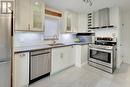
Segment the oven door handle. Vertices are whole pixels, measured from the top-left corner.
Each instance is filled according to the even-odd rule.
[[[101,49],[93,48],[89,48],[89,50],[101,51],[111,53],[114,51],[110,49],[111,50],[108,49],[104,50],[106,49]]]

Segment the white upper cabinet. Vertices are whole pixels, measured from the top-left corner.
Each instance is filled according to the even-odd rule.
[[[78,28],[78,14],[76,13],[72,13],[72,32],[77,32]]]
[[[113,7],[111,8],[110,9],[110,25],[114,25],[115,27],[119,27],[120,25],[120,9],[117,7]]]
[[[67,11],[66,10],[63,14],[63,33],[73,33],[77,32],[78,26],[78,14],[73,12]]]
[[[22,29],[22,31],[29,30],[30,26],[30,0],[16,0],[16,7],[15,18],[16,16],[15,21],[15,30],[21,31]]]
[[[42,0],[31,0],[32,4],[31,5],[31,23],[30,27],[31,25],[31,30],[34,31],[43,31],[45,27],[44,21],[45,13],[45,8],[44,4]]]
[[[109,8],[106,8],[99,10],[99,16],[100,22],[99,20],[100,24],[99,22],[99,27],[105,26],[109,26],[110,25],[110,21],[108,20],[110,20],[109,16],[110,16],[109,12]]]
[[[87,14],[79,14],[78,17],[78,31],[76,32],[81,33],[86,33],[88,30],[88,25],[87,21],[88,17],[87,19]]]
[[[16,10],[15,14],[16,12],[15,16],[16,14],[15,23],[15,30],[18,31],[42,31],[44,30],[43,26],[44,28],[44,19],[45,9],[44,4],[42,0],[16,0]]]

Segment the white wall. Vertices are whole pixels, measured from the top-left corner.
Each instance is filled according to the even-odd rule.
[[[123,9],[123,24],[124,24],[122,32],[122,40],[123,52],[122,50],[123,54],[123,60],[125,63],[129,63],[130,65],[130,10],[125,9],[124,11]]]

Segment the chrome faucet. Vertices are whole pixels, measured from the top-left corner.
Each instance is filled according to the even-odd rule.
[[[52,40],[53,40],[52,44],[56,44],[56,40],[57,38],[58,40],[57,35],[54,35]]]

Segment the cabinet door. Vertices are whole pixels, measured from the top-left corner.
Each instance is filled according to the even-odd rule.
[[[82,67],[82,65],[86,64],[88,59],[88,45],[77,45],[73,48],[75,48],[75,55],[76,53],[75,57],[75,61],[76,61],[75,65],[78,67]]]
[[[15,30],[19,30],[17,31],[21,30],[19,31],[23,30],[21,31],[25,30],[23,31],[28,30],[29,30],[30,26],[30,19],[29,21],[30,15],[30,0],[16,0],[16,11],[15,15],[16,19],[15,17],[16,22],[14,23],[16,23],[15,26]]]
[[[74,61],[73,50],[73,46],[67,46],[69,47],[64,47],[63,50],[63,61],[62,59],[63,64],[63,68],[66,68],[71,66],[74,65]]]
[[[87,23],[88,25],[87,20],[87,14],[79,14],[78,27],[78,33],[84,33],[88,31],[88,30]]]
[[[72,13],[72,24],[71,22],[72,26],[72,32],[75,32],[75,34],[78,30],[78,14],[76,13]]]
[[[63,17],[63,27],[64,25],[63,29],[64,27],[64,32],[69,33],[77,32],[78,26],[78,17],[77,13],[72,12],[68,11],[65,11]]]
[[[88,57],[88,45],[83,45],[81,49],[81,63],[83,64],[87,63]]]
[[[52,69],[51,74],[53,74],[62,70],[73,65],[74,65],[73,49],[71,46],[67,47],[57,48],[52,49]]]
[[[114,25],[115,27],[119,27],[120,25],[120,9],[117,7],[114,7],[110,8],[110,14],[109,12],[110,16],[110,25]]]
[[[44,16],[45,12],[45,9],[44,4],[42,0],[31,0],[31,31],[43,31],[44,29],[44,18],[45,14]]]
[[[72,32],[72,15],[69,11],[67,14],[67,21],[66,32]]]
[[[100,10],[99,11],[99,16],[100,22],[99,24],[102,28],[102,26],[106,26],[110,25],[109,20],[109,8],[105,8]]]
[[[28,87],[29,81],[29,53],[28,52],[26,53],[21,53],[15,54],[13,62],[13,68],[14,66],[13,71],[13,78],[14,84],[13,82],[13,87]]]
[[[62,68],[63,65],[61,60],[63,59],[63,55],[62,50],[61,48],[55,48],[53,49],[52,50],[52,55],[51,59],[52,57],[51,68],[51,74],[53,74],[63,69]]]

